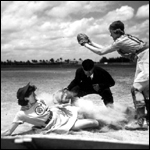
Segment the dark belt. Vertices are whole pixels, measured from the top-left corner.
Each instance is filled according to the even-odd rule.
[[[48,124],[52,118],[53,114],[51,110],[48,118],[46,122],[44,123],[47,124]]]
[[[148,46],[144,46],[144,47],[136,51],[136,54],[138,54],[144,51],[150,47]]]

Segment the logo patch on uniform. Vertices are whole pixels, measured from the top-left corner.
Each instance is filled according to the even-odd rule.
[[[39,104],[35,109],[35,113],[38,115],[42,115],[44,112],[44,107],[42,107],[42,104]]]

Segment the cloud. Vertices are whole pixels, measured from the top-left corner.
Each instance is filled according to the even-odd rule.
[[[3,13],[12,2],[13,1],[1,1],[1,15]]]
[[[140,38],[141,39],[147,42],[149,42],[149,32],[146,31],[149,31],[149,20],[148,19],[140,23],[134,24],[136,25],[129,27],[131,28],[127,28],[127,33],[129,33]]]
[[[142,35],[146,40],[149,35],[147,31],[149,31],[149,20],[145,20],[141,23],[134,20],[134,8],[129,6],[125,6],[117,7],[114,2],[108,1],[11,1],[13,2],[8,1],[6,2],[2,2],[1,19],[1,49],[2,59],[6,59],[11,58],[23,60],[30,59],[47,59],[52,57],[57,58],[61,55],[64,59],[73,58],[86,58],[90,57],[96,59],[101,57],[97,55],[80,46],[77,42],[76,38],[77,34],[81,32],[86,34],[94,41],[100,44],[105,45],[110,44],[113,42],[111,37],[110,37],[108,28],[110,23],[115,20],[121,20],[125,22],[128,27],[128,31],[137,35]],[[114,56],[111,53],[110,56]]]
[[[70,14],[75,13],[81,8],[81,3],[73,1],[66,1],[68,2],[61,3],[61,4],[57,6],[52,8],[51,10],[47,11],[47,14],[50,16],[58,18],[65,18],[69,16]]]
[[[111,5],[112,3],[113,2],[105,1],[107,2],[103,1],[65,1],[59,5],[55,7],[54,7],[48,11],[47,12],[46,14],[52,17],[57,18],[63,18],[61,19],[67,18],[71,18],[69,17],[73,14],[74,15],[78,15],[78,14],[83,17],[85,15],[92,12],[99,12],[103,13],[107,10],[107,6]]]
[[[149,18],[149,4],[145,5],[144,5],[140,7],[137,11],[136,17],[139,18]]]
[[[104,33],[108,33],[108,28],[111,22],[112,23],[114,21],[119,20],[124,21],[131,20],[129,19],[133,18],[134,14],[134,9],[131,7],[127,6],[123,6],[119,8],[118,8],[115,10],[108,12],[106,15],[99,19],[95,19],[93,18],[91,22],[90,21],[88,31],[90,34],[94,34],[93,33],[97,35],[100,34]]]
[[[124,21],[129,20],[134,16],[134,9],[131,7],[127,6],[123,6],[119,8],[118,8],[115,10],[109,12],[103,19],[104,20],[108,21],[106,22],[111,22],[116,20],[120,20]]]
[[[112,40],[110,38],[108,28],[111,22],[118,20],[124,21],[131,20],[134,16],[134,9],[131,7],[127,6],[123,6],[119,8],[118,8],[115,10],[110,11],[104,16],[98,19],[99,18],[89,18],[83,19],[79,21],[78,22],[79,26],[77,31],[81,31],[85,33],[86,33],[91,36],[94,40],[99,41],[99,44],[108,44],[112,42]],[[100,41],[98,40],[101,39]]]
[[[146,33],[149,29],[149,20],[148,19],[142,22],[143,23],[138,23],[131,27],[126,30],[131,34],[135,34],[140,35],[141,32]]]
[[[2,17],[1,22],[2,20],[1,29],[2,27],[2,31],[7,30],[23,30],[25,28],[29,28],[34,25],[37,24],[38,18],[38,14],[43,11],[43,10],[47,8],[47,2],[39,1],[41,2],[29,1],[14,1],[14,2],[7,6],[7,9],[6,6],[4,11],[3,9]]]

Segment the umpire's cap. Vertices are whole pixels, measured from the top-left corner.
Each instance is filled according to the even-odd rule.
[[[93,60],[89,59],[87,59],[82,62],[82,66],[85,71],[89,71],[93,69],[94,65],[94,64]]]

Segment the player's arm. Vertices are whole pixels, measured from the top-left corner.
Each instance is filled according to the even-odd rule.
[[[70,90],[74,87],[76,86],[80,83],[81,79],[81,75],[79,69],[77,69],[75,75],[75,77],[68,86],[67,89]]]
[[[93,52],[99,55],[104,55],[112,52],[116,50],[114,49],[110,46],[107,47],[103,47],[99,45],[99,47],[97,44],[97,47],[91,45],[87,43],[85,43],[84,46]]]
[[[98,48],[103,49],[104,47],[103,46],[92,41],[90,41],[90,45],[95,47]]]
[[[66,103],[64,104],[57,104],[53,107],[61,108],[72,105],[70,103]]]
[[[17,127],[18,127],[19,123],[12,123],[9,129],[6,130],[0,135],[4,136],[8,136],[12,134]]]

